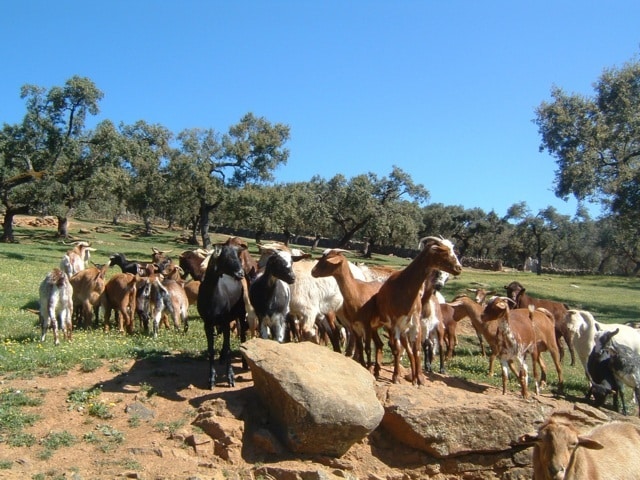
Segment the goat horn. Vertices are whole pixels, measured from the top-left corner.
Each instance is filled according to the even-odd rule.
[[[439,244],[442,240],[442,238],[440,238],[433,236],[429,236],[421,238],[418,245],[421,250],[424,246],[424,242],[425,243],[429,240],[433,240],[438,242]]]

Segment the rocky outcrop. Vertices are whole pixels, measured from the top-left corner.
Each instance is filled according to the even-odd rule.
[[[241,351],[250,367],[256,391],[268,410],[276,434],[291,451],[299,453],[341,456],[355,443],[369,435],[381,422],[384,411],[376,395],[375,382],[370,373],[352,360],[323,347],[308,342],[281,344],[270,340],[254,339],[242,344]]]
[[[255,477],[293,479],[291,480],[342,478],[352,480],[396,480],[404,478],[503,480],[531,479],[531,447],[518,444],[519,436],[536,430],[542,421],[555,414],[565,414],[585,430],[614,418],[640,422],[636,419],[598,410],[584,404],[567,402],[548,393],[523,400],[516,389],[505,395],[497,388],[436,374],[430,375],[425,385],[416,387],[407,383],[395,385],[389,382],[390,374],[375,382],[368,372],[352,360],[323,347],[308,343],[282,345],[269,340],[251,340],[240,347],[250,366],[253,385],[230,396],[222,391],[201,405],[195,423],[213,439],[213,453],[217,457],[232,464],[247,462],[254,464],[252,471]],[[211,449],[202,439],[192,442],[197,451]]]
[[[397,385],[380,387],[379,391],[384,403],[385,411],[382,427],[399,441],[410,447],[423,451],[437,458],[444,458],[481,451],[485,453],[507,451],[522,433],[531,429],[534,424],[542,422],[549,411],[542,404],[525,401],[518,395],[493,396],[489,397],[481,392],[482,388],[470,383],[458,382],[458,388],[446,388],[443,382],[436,381],[417,389],[411,385]]]

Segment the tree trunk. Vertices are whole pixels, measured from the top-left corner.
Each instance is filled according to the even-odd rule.
[[[67,217],[57,216],[57,234],[58,238],[68,239],[68,226],[69,222]]]
[[[12,207],[8,206],[7,205],[3,222],[3,233],[0,238],[0,242],[5,243],[17,243],[14,237],[13,222],[15,215],[27,215],[30,211],[28,206]]]
[[[1,238],[0,236],[0,242],[5,243],[15,243],[15,240],[13,230],[13,221],[15,214],[9,210],[7,210],[4,217],[3,224],[3,233]]]
[[[192,219],[191,230],[191,235],[189,239],[188,240],[188,244],[193,245],[198,245],[197,234],[198,226],[200,222],[200,221],[198,216],[194,216]]]
[[[321,237],[320,235],[316,235],[313,243],[312,248],[311,250],[314,251],[318,248],[319,243],[321,239]]]
[[[206,204],[202,204],[200,212],[200,233],[201,235],[203,248],[207,250],[211,249],[212,243],[209,234],[210,223],[209,220],[209,210]]]
[[[143,218],[145,230],[145,236],[151,236],[153,235],[153,231],[151,219],[149,216],[145,215]]]
[[[211,249],[212,243],[209,235],[210,223],[209,214],[215,210],[222,202],[222,200],[219,200],[212,204],[207,204],[205,200],[201,198],[200,203],[200,231],[202,239],[203,248],[208,250]]]
[[[372,252],[375,241],[370,239],[367,239],[365,243],[363,250],[364,257],[369,259],[372,258]]]

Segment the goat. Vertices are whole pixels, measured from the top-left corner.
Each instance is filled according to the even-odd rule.
[[[61,260],[60,264],[60,268],[70,278],[81,270],[85,269],[86,265],[90,258],[90,252],[97,250],[91,247],[91,242],[78,241],[73,243],[76,245],[70,250],[67,251]]]
[[[540,383],[546,381],[546,367],[540,356],[542,352],[549,351],[557,371],[559,390],[563,385],[563,376],[559,353],[554,332],[552,315],[543,309],[535,310],[533,305],[526,309],[510,309],[508,303],[510,299],[503,297],[494,297],[488,302],[483,311],[481,318],[485,327],[486,337],[497,357],[501,359],[502,371],[503,394],[507,393],[506,389],[510,364],[513,360],[517,361],[520,367],[518,373],[523,398],[528,398],[528,369],[526,361],[526,354],[531,353],[536,393],[539,394]],[[495,336],[491,338],[489,323],[497,323]],[[538,375],[537,366],[540,365],[541,375]]]
[[[187,296],[189,306],[190,305],[196,305],[197,303],[198,292],[200,287],[201,282],[196,280],[191,280],[184,283],[183,287]]]
[[[437,291],[438,285],[443,286],[450,275],[446,272],[438,270],[433,270],[425,282],[422,298],[421,325],[423,339],[422,340],[422,346],[424,354],[425,371],[432,372],[432,363],[435,350],[438,350],[440,361],[440,373],[444,373],[445,335],[444,320],[440,304],[444,302],[444,297]]]
[[[161,276],[155,275],[150,283],[150,303],[153,321],[153,335],[155,339],[158,335],[160,322],[165,310],[169,312],[172,318],[175,330],[178,331],[181,323],[184,324],[184,332],[188,332],[188,299],[183,287],[177,281],[170,279],[162,279]]]
[[[128,333],[133,333],[133,318],[136,307],[136,298],[138,277],[130,273],[117,273],[107,282],[100,298],[100,305],[104,311],[104,330],[109,332],[111,311],[116,310],[118,317],[118,329],[121,333],[125,332],[125,328]]]
[[[109,256],[109,266],[120,266],[122,273],[128,273],[134,275],[147,276],[146,262],[132,261],[128,260],[123,253],[116,253]]]
[[[639,417],[640,415],[640,355],[625,345],[616,343],[613,339],[620,331],[619,330],[598,332],[596,335],[594,353],[602,352],[608,354],[610,357],[608,364],[617,381],[619,389],[618,391],[622,404],[624,414],[626,415],[627,411],[622,386],[625,385],[633,388],[635,401],[639,406]]]
[[[323,321],[323,317],[335,315],[342,324],[344,315],[342,310],[343,298],[335,278],[331,277],[312,277],[311,272],[317,261],[302,260],[294,263],[294,272],[296,276],[296,282],[291,286],[290,311],[290,318],[298,320],[301,340],[319,342],[317,323]],[[349,262],[349,267],[354,277],[360,280],[365,280],[364,273],[357,267]],[[340,352],[339,338],[334,334],[340,329],[335,329],[331,339],[334,351]]]
[[[484,326],[483,328],[481,317],[483,307],[481,303],[475,301],[463,294],[455,296],[452,301],[446,304],[448,306],[453,308],[453,319],[457,322],[466,318],[467,318],[471,321],[471,325],[475,331],[482,356],[485,357],[487,353],[484,347],[484,342],[482,341]],[[493,366],[493,362],[491,361],[491,366]],[[492,368],[490,373],[493,373]]]
[[[261,337],[266,339],[271,337],[280,343],[284,342],[286,331],[286,321],[289,310],[290,290],[289,285],[294,283],[295,277],[292,267],[294,261],[290,252],[286,251],[275,251],[267,258],[263,272],[256,280],[251,283],[249,290],[249,297],[258,319]]]
[[[245,247],[239,246],[223,245],[218,255],[213,255],[210,259],[198,293],[197,307],[199,314],[203,320],[207,341],[209,364],[209,388],[213,390],[216,380],[216,373],[214,364],[215,354],[214,346],[216,333],[216,329],[221,329],[223,336],[223,344],[220,359],[226,362],[226,369],[229,385],[235,387],[235,379],[231,361],[230,334],[231,322],[235,320],[240,322],[241,341],[245,342],[246,328],[244,323],[246,315],[242,280],[245,274],[238,253]]]
[[[455,316],[455,308],[445,302],[439,304],[444,331],[444,339],[446,347],[446,352],[445,359],[448,361],[452,359],[455,353],[455,348],[458,344],[457,335],[457,320]]]
[[[244,276],[241,280],[243,287],[243,299],[245,306],[245,319],[242,321],[253,335],[257,330],[259,322],[255,311],[249,297],[249,285],[255,280],[259,270],[258,262],[250,255],[247,242],[239,237],[231,236],[224,243],[216,245],[219,247],[224,245],[237,247],[238,256],[243,268]],[[206,260],[203,265],[207,264]]]
[[[468,288],[466,290],[475,294],[474,298],[477,303],[483,305],[485,304],[487,297],[489,297],[497,295],[497,292],[493,290],[489,291],[483,288],[472,289]]]
[[[525,287],[517,281],[513,281],[504,287],[507,292],[507,296],[515,302],[517,308],[526,308],[530,305],[534,305],[535,308],[544,308],[551,312],[555,323],[555,327],[556,337],[561,359],[564,357],[564,349],[559,338],[563,338],[566,343],[570,353],[571,359],[571,366],[575,366],[575,354],[570,335],[565,323],[565,316],[568,309],[568,306],[560,302],[532,297],[526,293]]]
[[[420,351],[422,338],[420,319],[422,307],[422,292],[425,282],[433,270],[443,270],[455,275],[462,273],[462,267],[453,250],[453,245],[449,240],[433,237],[426,237],[420,240],[421,251],[405,268],[390,275],[374,296],[375,306],[372,318],[372,328],[384,327],[388,333],[394,360],[393,383],[398,383],[400,371],[400,358],[403,347],[407,352],[411,367],[411,383],[419,385],[423,383],[421,372]]]
[[[556,415],[547,420],[535,433],[525,434],[519,438],[519,444],[534,445],[532,456],[534,480],[583,480],[638,479],[638,453],[640,449],[640,427],[629,422],[615,421],[599,425],[582,435],[571,421]]]
[[[105,276],[110,264],[106,263],[101,267],[89,267],[77,273],[70,278],[70,282],[73,288],[73,298],[74,312],[80,313],[81,323],[85,328],[90,328],[95,308],[95,321],[98,322],[98,312],[100,304],[100,297],[105,287]]]
[[[58,330],[61,329],[65,338],[69,341],[72,339],[73,291],[69,278],[64,271],[58,268],[55,268],[47,274],[40,284],[39,289],[39,313],[41,325],[41,342],[44,342],[48,328],[52,328],[54,337],[54,343],[56,346],[60,344]]]
[[[173,261],[166,255],[174,250],[161,251],[155,247],[152,247],[152,263],[156,265],[161,266],[160,270],[164,272],[164,266],[168,265]]]
[[[565,316],[565,324],[570,334],[572,343],[577,356],[583,366],[587,380],[591,382],[590,374],[587,367],[588,359],[595,345],[595,338],[596,332],[600,330],[607,331],[618,329],[619,333],[616,339],[617,343],[625,345],[640,354],[640,331],[630,326],[622,324],[606,324],[597,322],[593,316],[589,311],[585,310],[569,309]]]
[[[213,251],[210,251],[199,248],[195,250],[190,250],[182,252],[179,257],[179,265],[183,271],[182,278],[185,279],[190,275],[192,279],[201,281],[206,270],[206,265],[203,265],[203,263]]]
[[[343,254],[344,250],[336,249],[329,249],[324,251],[321,257],[311,270],[311,275],[315,278],[327,277],[331,276],[335,279],[343,299],[342,310],[342,319],[356,338],[354,345],[354,359],[369,369],[373,366],[375,378],[379,377],[382,360],[382,352],[383,344],[376,329],[372,329],[370,318],[372,304],[371,300],[383,283],[379,281],[363,281],[355,277],[346,258]],[[375,361],[372,365],[370,340],[374,340],[375,350]]]
[[[611,357],[608,351],[604,350],[596,351],[595,345],[588,357],[586,368],[586,374],[590,381],[590,386],[585,396],[588,401],[593,396],[595,406],[600,407],[604,405],[608,394],[613,393],[613,404],[615,411],[619,412],[619,400],[620,386],[611,368]]]
[[[468,317],[476,333],[481,350],[482,357],[486,356],[486,352],[483,340],[483,325],[481,319],[481,315],[483,308],[482,304],[474,300],[463,294],[457,296],[450,302],[446,304],[453,309],[453,318],[456,323]],[[490,374],[492,374],[493,359],[490,359]]]

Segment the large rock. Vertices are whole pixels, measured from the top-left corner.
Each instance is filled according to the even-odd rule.
[[[341,456],[355,443],[363,439],[380,424],[385,411],[376,395],[374,379],[369,372],[352,360],[327,348],[307,342],[282,344],[269,340],[253,339],[241,345],[241,352],[249,364],[256,390],[269,412],[274,431],[289,449],[299,453]]]
[[[449,458],[476,452],[488,453],[510,451],[520,435],[535,429],[555,408],[555,403],[544,404],[544,398],[525,400],[515,393],[505,395],[497,394],[498,389],[489,389],[479,385],[458,380],[455,388],[441,386],[439,380],[418,388],[407,384],[378,386],[378,396],[383,399],[385,414],[380,426],[398,441],[408,446],[425,452],[437,458]],[[590,415],[598,415],[597,411],[585,406]]]

